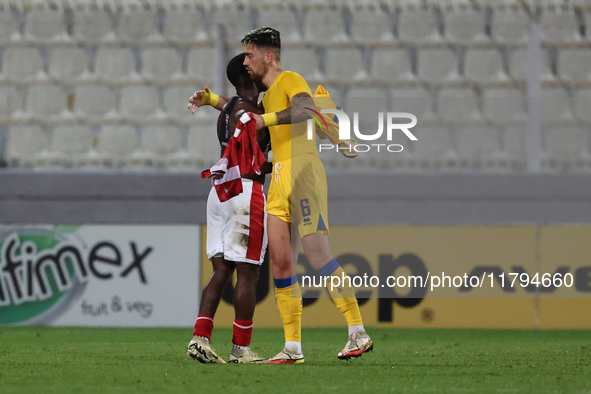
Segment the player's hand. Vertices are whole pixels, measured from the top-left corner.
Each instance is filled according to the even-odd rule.
[[[257,114],[251,113],[251,115],[256,122],[256,130],[258,131],[264,128],[265,127],[264,122],[264,121],[261,115]]]
[[[194,114],[197,109],[201,106],[202,106],[203,94],[205,92],[210,92],[210,89],[206,86],[203,90],[195,92],[194,95],[189,98],[188,109],[191,109],[191,113]]]
[[[222,179],[225,173],[224,171],[213,171],[209,177],[207,177],[214,180],[218,180]]]

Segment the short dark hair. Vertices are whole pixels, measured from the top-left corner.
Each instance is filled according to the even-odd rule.
[[[245,53],[241,53],[230,60],[227,66],[226,73],[228,79],[233,86],[237,87],[242,81],[246,80],[250,80],[247,68],[244,64]]]
[[[241,44],[244,45],[252,44],[258,47],[266,47],[279,50],[281,49],[281,45],[280,32],[270,27],[260,27],[262,28],[255,29],[244,35],[243,39],[241,40]]]

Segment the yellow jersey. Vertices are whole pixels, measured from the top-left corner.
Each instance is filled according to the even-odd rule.
[[[315,139],[308,140],[306,130],[306,122],[302,122],[296,125],[287,124],[270,126],[269,129],[274,162],[281,162],[302,154],[311,154],[318,156]],[[295,72],[289,71],[283,71],[268,89],[262,100],[265,113],[280,112],[292,106],[292,97],[297,94],[305,92],[311,96],[311,91],[305,79]]]

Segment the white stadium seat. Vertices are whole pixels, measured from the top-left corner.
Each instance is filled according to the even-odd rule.
[[[378,8],[374,10],[366,9],[356,11],[352,13],[351,30],[352,39],[356,43],[371,45],[390,44],[395,42],[392,25],[390,21],[389,15]]]
[[[94,138],[92,132],[88,126],[74,125],[69,126],[59,126],[54,129],[51,145],[51,155],[52,161],[59,165],[72,166],[89,164],[92,157],[91,152],[93,149]]]
[[[173,160],[175,154],[181,150],[182,146],[182,134],[180,128],[173,126],[146,126],[142,132],[141,144],[142,152],[141,156],[144,164],[160,166],[165,166]]]
[[[512,88],[506,88],[502,89],[495,88],[485,90],[482,95],[483,105],[483,114],[486,119],[495,124],[502,125],[519,123],[524,124],[527,122],[527,118],[525,106],[526,100],[524,92],[518,89]]]
[[[588,125],[591,124],[591,89],[579,89],[574,92],[573,102],[575,115],[579,121],[583,122]]]
[[[338,10],[324,9],[320,10],[312,9],[307,12],[304,18],[302,30],[304,34],[304,40],[308,43],[318,45],[324,45],[345,43],[349,41],[348,37],[345,30],[345,23],[342,11]]]
[[[32,117],[43,121],[52,120],[57,120],[66,115],[67,107],[67,97],[63,88],[56,85],[34,85],[28,90],[27,99],[27,111]]]
[[[507,155],[509,161],[513,167],[522,167],[527,163],[526,144],[525,140],[526,138],[527,126],[523,125],[524,126],[515,126],[506,128],[503,133],[503,141],[504,151]]]
[[[566,91],[562,88],[548,88],[542,90],[541,105],[542,103],[542,122],[546,124],[557,124],[570,123],[574,121],[574,117],[569,104],[569,98]]]
[[[174,79],[178,79],[182,77],[182,58],[178,51],[172,48],[154,48],[142,50],[142,77],[149,81],[160,83],[167,83]]]
[[[413,134],[416,133],[417,140],[413,145],[413,157],[417,160],[419,167],[444,167],[453,165],[457,159],[457,155],[455,152],[451,135],[450,130],[443,126],[418,126],[413,130]]]
[[[457,130],[457,152],[461,160],[469,166],[473,166],[482,167],[495,165],[500,155],[500,134],[497,128],[488,126],[478,125],[476,126],[464,127]]]
[[[434,97],[429,91],[423,88],[400,88],[391,90],[391,103],[390,107],[392,112],[405,112],[410,113],[416,116],[419,122],[426,120],[431,120],[435,117],[433,108],[434,102]]]
[[[117,118],[117,100],[116,93],[106,85],[82,85],[75,87],[74,94],[74,111],[76,116],[85,121],[98,121]]]
[[[540,18],[540,24],[542,32],[542,41],[551,44],[557,44],[576,43],[581,41],[580,28],[574,13],[566,12],[543,12]]]
[[[419,80],[432,84],[441,84],[459,81],[460,79],[458,72],[458,59],[455,53],[449,49],[445,48],[441,48],[439,49],[424,49],[418,52],[418,66],[417,75]]]
[[[29,82],[38,79],[43,79],[47,77],[43,70],[43,62],[39,50],[35,48],[25,47],[9,47],[5,49],[3,59],[3,71],[2,75],[3,79],[13,82]]]
[[[132,86],[128,87],[124,87],[121,92],[121,113],[124,117],[134,121],[145,121],[157,115],[159,107],[158,91],[154,88],[149,86]]]
[[[325,70],[324,75],[327,81],[334,84],[347,84],[353,81],[363,80],[367,78],[367,73],[365,70],[365,62],[361,52],[357,49],[352,48],[348,49],[326,49]]]
[[[445,38],[448,42],[456,44],[466,45],[482,43],[489,41],[489,39],[485,32],[485,15],[483,11],[469,10],[452,10],[444,13]]]
[[[26,40],[37,43],[50,43],[69,42],[73,39],[67,34],[65,21],[63,12],[38,9],[32,9],[27,12],[25,23],[25,33],[24,35]]]
[[[298,26],[298,22],[295,13],[288,9],[286,8],[277,10],[273,9],[267,10],[259,9],[259,26],[268,26],[280,28],[282,46],[285,44],[302,44],[303,39]]]
[[[319,71],[319,61],[315,50],[310,48],[288,48],[281,51],[281,63],[284,68],[298,73],[304,77],[308,81],[309,79],[314,80],[320,80],[322,77]]]
[[[157,12],[148,10],[135,10],[130,12],[124,12],[119,16],[119,20],[117,28],[117,38],[124,43],[133,43],[137,44],[146,43],[159,43],[163,41],[163,37],[159,34],[158,29]]]
[[[17,126],[9,128],[6,149],[6,159],[9,165],[16,166],[31,166],[41,164],[39,161],[47,152],[49,142],[48,133],[39,126],[34,125],[30,126]]]
[[[135,70],[135,61],[132,52],[127,48],[101,48],[96,52],[95,67],[95,72],[99,78],[108,82],[119,83],[139,78]]]
[[[464,73],[466,79],[474,83],[486,85],[487,84],[504,83],[508,81],[508,77],[505,72],[503,66],[503,62],[501,54],[497,49],[473,49],[472,50],[468,50],[465,56]]]
[[[590,157],[589,152],[589,130],[577,127],[551,127],[545,129],[545,151],[548,165],[552,167],[557,166],[572,165],[576,163],[580,160],[588,161]]]
[[[194,49],[189,52],[188,59],[188,78],[204,82],[201,84],[211,83],[213,76],[211,65],[212,60],[214,57],[214,51],[212,47],[203,47]]]
[[[518,9],[495,9],[493,13],[491,25],[491,35],[494,42],[506,45],[522,45],[527,43],[530,24],[530,17],[524,10]]]
[[[194,119],[201,117],[203,113],[208,111],[208,108],[199,108],[195,114],[191,114],[191,110],[187,109],[187,106],[189,98],[195,91],[192,87],[180,86],[175,86],[166,89],[164,92],[163,103],[164,110],[170,118],[172,122],[184,124],[190,124],[196,120]]]
[[[358,112],[358,124],[360,133],[368,135],[375,134],[378,129],[379,119],[378,113],[385,113],[387,109],[388,98],[385,90],[377,88],[350,88],[347,95],[344,106],[346,112],[349,116],[352,129],[354,126],[354,112]],[[386,117],[383,115],[383,127],[386,131]]]
[[[11,120],[12,117],[20,111],[22,111],[23,105],[23,99],[22,95],[18,90],[11,86],[0,86],[0,122],[5,122]]]
[[[401,83],[412,82],[416,81],[416,77],[412,71],[410,57],[408,51],[404,48],[398,48],[394,49],[374,49],[373,54],[371,78],[373,80],[392,84]]]
[[[216,26],[220,25],[224,27],[226,32],[226,39],[228,43],[239,43],[245,34],[251,31],[253,28],[248,10],[244,11],[235,9],[221,8],[216,10],[211,17],[209,30],[214,41],[218,39],[219,35],[219,30]]]
[[[403,10],[398,19],[398,36],[401,41],[417,44],[436,44],[441,42],[441,36],[438,30],[438,27],[435,12],[429,9],[430,10]]]
[[[523,83],[526,82],[527,76],[527,50],[518,49],[510,52],[509,55],[509,74],[514,81]],[[547,51],[542,50],[540,62],[541,66],[541,74],[540,78],[542,82],[551,82],[556,80],[552,72],[550,66],[550,59]]]
[[[559,79],[564,82],[573,84],[582,83],[591,83],[591,51],[587,48],[582,48],[580,49],[565,49],[560,51],[558,55],[557,72]]]
[[[165,39],[170,43],[185,45],[193,45],[206,42],[210,39],[207,32],[205,21],[200,12],[175,11],[171,10],[166,13],[164,23],[163,34]]]
[[[478,105],[478,101],[472,88],[445,88],[440,90],[437,99],[437,113],[442,120],[449,123],[456,124],[478,122],[482,121],[482,115],[479,110]]]
[[[116,38],[113,27],[112,16],[108,11],[87,9],[83,11],[79,10],[73,10],[73,34],[75,39],[79,42],[84,43],[95,44],[107,42],[114,42]]]
[[[88,54],[83,48],[69,47],[58,47],[51,50],[49,57],[49,75],[56,79],[67,83],[71,83],[82,78],[89,78],[89,69],[90,59]]]
[[[19,28],[16,16],[10,11],[5,9],[0,12],[0,45],[5,45],[21,41],[22,37],[20,33]]]
[[[210,166],[217,162],[221,156],[221,148],[217,136],[215,123],[217,119],[211,116],[190,128],[187,138],[187,148],[190,160],[194,163],[200,166]]]
[[[104,126],[99,134],[97,147],[99,160],[101,164],[112,166],[118,166],[130,164],[133,160],[133,157],[139,148],[139,138],[134,127],[127,125],[119,125],[117,126]]]

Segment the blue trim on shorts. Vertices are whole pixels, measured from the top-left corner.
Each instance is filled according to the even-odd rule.
[[[317,272],[322,276],[329,276],[337,270],[340,266],[338,262],[334,258],[326,264],[323,268],[322,268]]]
[[[327,230],[326,226],[323,220],[321,215],[319,215],[319,219],[318,223],[317,230]]]
[[[274,279],[275,287],[278,289],[285,288],[290,286],[298,282],[298,280],[297,275],[290,278],[278,279]]]

